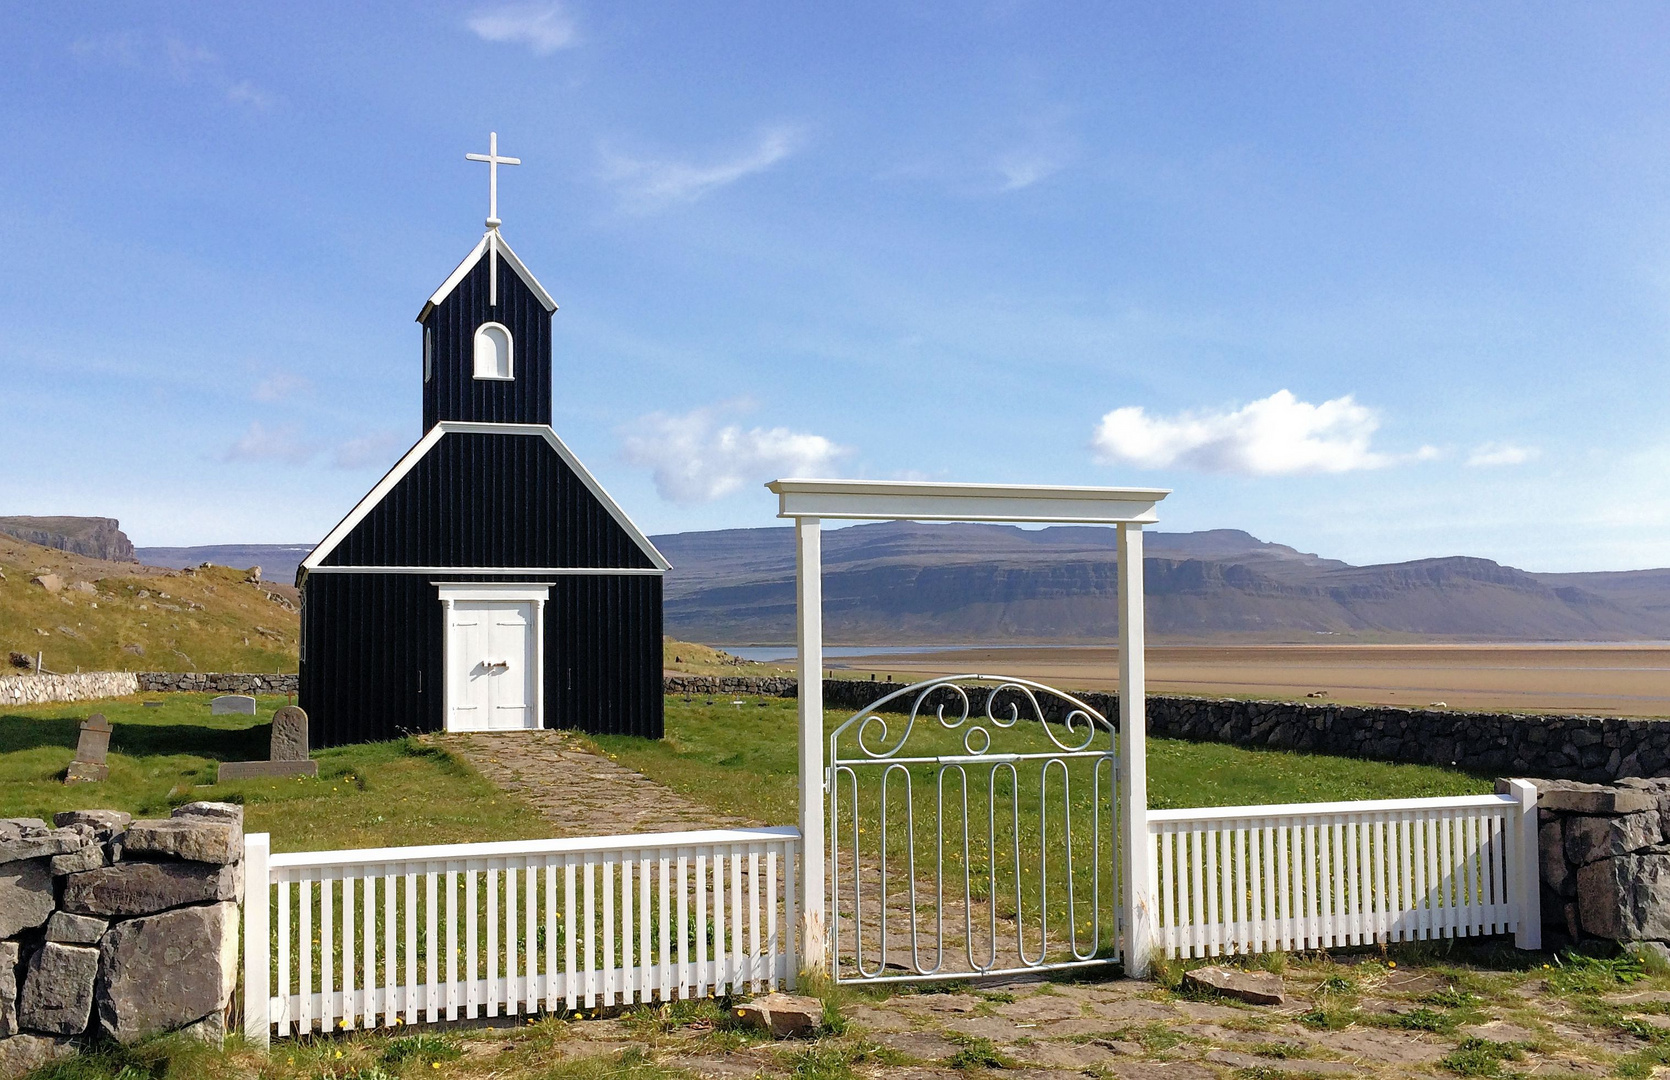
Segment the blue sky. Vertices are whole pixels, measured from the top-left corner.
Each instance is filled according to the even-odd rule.
[[[1471,553],[1538,570],[1670,565],[1670,19],[1664,7],[1471,5],[567,4],[45,5],[10,13],[0,55],[0,513],[115,515],[140,545],[318,539],[420,434],[418,308],[481,234],[487,131],[525,164],[501,171],[503,233],[557,299],[555,427],[648,532],[774,524],[765,479],[792,474],[1169,486],[1163,529],[1233,527],[1358,563]]]

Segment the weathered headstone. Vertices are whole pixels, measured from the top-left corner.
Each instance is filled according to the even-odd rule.
[[[107,753],[112,727],[102,714],[94,714],[80,725],[80,734],[75,758],[66,771],[65,783],[102,781],[108,777]]]
[[[278,709],[273,718],[270,748],[270,761],[301,761],[309,759],[309,737],[308,716],[301,708],[291,705]]]
[[[284,706],[275,713],[272,727],[269,761],[222,762],[217,768],[217,783],[229,780],[318,775],[318,763],[308,758],[309,742],[308,719],[304,710],[295,706]]]
[[[254,715],[256,711],[256,702],[252,696],[234,694],[218,696],[210,701],[211,715],[224,715],[233,714]]]

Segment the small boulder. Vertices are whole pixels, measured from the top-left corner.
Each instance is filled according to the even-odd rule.
[[[1285,1005],[1285,989],[1281,976],[1268,972],[1255,972],[1215,966],[1194,969],[1185,973],[1183,979],[1184,987],[1199,991],[1207,991],[1251,1004],[1266,1005]]]
[[[49,593],[58,593],[64,586],[64,581],[57,573],[42,573],[31,577],[30,583],[40,587]]]
[[[0,1038],[0,1080],[8,1080],[22,1076],[54,1061],[73,1056],[77,1053],[70,1038],[19,1033],[9,1038]]]
[[[54,823],[60,827],[82,824],[91,826],[100,840],[107,840],[124,830],[132,820],[132,815],[124,812],[112,810],[74,810],[57,813],[54,817]]]
[[[822,1025],[823,1007],[821,1000],[809,996],[775,993],[756,998],[738,1007],[737,1016],[750,1026],[767,1032],[774,1038],[811,1038],[817,1035]]]
[[[52,857],[50,861],[50,871],[55,877],[99,868],[109,864],[110,860],[107,845],[99,843],[91,843],[77,851]]]
[[[244,818],[244,810],[242,806],[234,803],[214,801],[198,801],[175,808],[171,813],[172,818],[198,817],[230,822],[242,830]]]
[[[109,926],[108,920],[61,911],[55,911],[46,924],[46,940],[68,944],[95,945]]]
[[[239,873],[236,867],[196,863],[125,862],[65,878],[61,905],[64,910],[79,914],[123,918],[154,913],[181,906],[239,899]]]
[[[79,850],[93,840],[93,832],[89,827],[79,825],[49,830],[36,830],[25,827],[15,839],[0,838],[0,864],[15,861],[48,857]]]
[[[48,941],[29,959],[18,1005],[19,1025],[26,1029],[47,1034],[80,1035],[86,1030],[91,1016],[94,983],[99,970],[99,949]]]
[[[222,865],[237,861],[243,856],[243,834],[241,828],[228,821],[206,817],[187,816],[158,820],[134,821],[125,832],[123,850],[126,857],[141,855],[171,857],[189,861]]]
[[[45,924],[53,911],[53,882],[48,859],[41,858],[0,864],[0,938],[12,938],[24,931],[37,928]]]
[[[16,973],[19,957],[19,943],[14,941],[0,941],[0,1040],[17,1034],[19,1030],[16,1011],[17,990]]]
[[[116,924],[104,937],[99,950],[102,967],[97,991],[98,1021],[104,1034],[123,1042],[192,1024],[226,1009],[237,981],[239,953],[238,906],[229,902],[180,909]]]

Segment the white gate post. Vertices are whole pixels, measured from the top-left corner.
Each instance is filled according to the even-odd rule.
[[[1540,826],[1538,810],[1539,791],[1535,784],[1523,779],[1509,780],[1510,793],[1518,800],[1518,872],[1511,884],[1518,922],[1515,932],[1515,948],[1526,950],[1541,949],[1540,870]]]
[[[1120,810],[1123,827],[1121,866],[1124,931],[1123,958],[1127,975],[1138,977],[1148,974],[1154,940],[1152,898],[1153,854],[1147,816],[1145,701],[1143,537],[1141,524],[1118,524],[1117,576],[1118,600],[1120,741],[1119,752]]]
[[[262,1048],[270,1046],[270,962],[271,934],[269,918],[269,873],[270,833],[246,834],[244,841],[243,1013],[245,1038],[252,1045]]]
[[[820,520],[814,516],[795,518],[796,545],[799,742],[799,825],[801,836],[801,893],[802,903],[800,968],[813,971],[822,970],[826,965],[825,872],[825,784],[821,616],[821,545]]]

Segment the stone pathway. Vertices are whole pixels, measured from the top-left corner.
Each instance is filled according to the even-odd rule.
[[[794,1077],[935,1080],[986,1076],[1017,1080],[1273,1080],[1517,1078],[1643,1078],[1660,1074],[1668,979],[1653,980],[1651,996],[1621,993],[1603,998],[1551,991],[1540,972],[1505,972],[1453,964],[1440,969],[1396,969],[1373,958],[1296,959],[1287,970],[1287,1004],[1259,1007],[1217,997],[1181,995],[1140,980],[1057,982],[1027,980],[870,994],[844,990],[831,996],[845,1029],[814,1041],[772,1040],[740,1028],[733,1014],[708,1001],[539,1020],[511,1029],[459,1029],[463,1058],[428,1070],[440,1076],[506,1080],[554,1080]]]
[[[625,767],[586,749],[571,733],[556,730],[495,733],[456,733],[427,736],[433,743],[461,756],[493,783],[533,804],[553,825],[553,837],[596,836],[711,828],[760,824],[742,818],[718,814]]]

